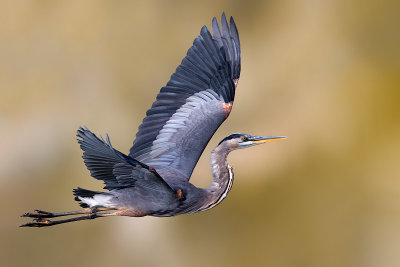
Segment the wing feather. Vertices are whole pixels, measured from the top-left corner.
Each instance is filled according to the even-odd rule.
[[[83,152],[83,156],[84,162],[91,174],[95,179],[102,180],[105,184],[104,188],[109,190],[126,188],[128,187],[143,186],[148,181],[143,181],[144,175],[151,178],[152,182],[161,185],[166,188],[171,192],[174,192],[172,188],[156,173],[150,171],[147,165],[125,155],[113,148],[108,135],[106,137],[106,143],[102,137],[99,138],[86,128],[80,127],[77,132],[78,142]]]
[[[221,28],[216,18],[212,20],[212,35],[206,26],[202,27],[199,36],[195,38],[185,57],[172,75],[166,86],[161,88],[156,100],[148,111],[139,129],[130,152],[131,157],[151,166],[158,170],[175,169],[189,179],[195,165],[208,142],[216,130],[229,114],[230,110],[224,109],[224,104],[233,102],[235,93],[235,85],[240,73],[241,58],[239,37],[235,22],[231,16],[229,24],[223,12],[221,19]]]

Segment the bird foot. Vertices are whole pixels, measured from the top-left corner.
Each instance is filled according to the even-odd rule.
[[[49,218],[54,217],[54,215],[53,213],[40,210],[35,210],[35,212],[33,213],[25,213],[21,215],[21,217],[25,217],[38,218]]]
[[[38,227],[49,226],[53,225],[53,222],[49,220],[45,219],[36,218],[32,220],[35,222],[32,222],[21,225],[19,226],[21,227]]]

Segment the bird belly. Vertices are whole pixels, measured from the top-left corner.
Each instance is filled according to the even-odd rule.
[[[139,190],[135,187],[110,191],[115,197],[115,201],[117,204],[119,210],[124,211],[124,216],[131,216],[135,217],[140,216],[149,215],[153,215],[155,216],[163,214],[168,214],[179,206],[179,201],[176,195],[172,194],[168,192],[160,192],[156,190],[147,190],[143,189]]]

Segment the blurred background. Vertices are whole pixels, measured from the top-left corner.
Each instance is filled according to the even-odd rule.
[[[399,27],[400,1],[306,1],[286,0],[254,1],[22,1],[1,0],[0,6],[0,199],[2,206],[0,237],[1,266],[241,266],[361,266],[365,267],[400,266],[400,39]],[[290,139],[232,153],[229,160],[235,171],[235,181],[232,191],[222,204],[207,212],[170,218],[108,218],[40,229],[18,228],[26,220],[18,216],[35,208],[52,211],[63,211],[79,209],[70,192],[77,186],[97,190],[102,188],[101,182],[92,179],[84,165],[75,136],[78,126],[85,125],[98,134],[109,133],[113,145],[124,153],[128,152],[140,123],[160,88],[164,86],[204,24],[210,26],[213,15],[219,17],[223,11],[234,17],[238,26],[242,45],[242,72],[232,113],[210,142],[191,179],[196,186],[207,187],[210,182],[209,152],[225,136],[234,132],[245,132],[258,135],[285,135]]]

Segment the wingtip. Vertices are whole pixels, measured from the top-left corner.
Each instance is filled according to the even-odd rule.
[[[78,142],[80,139],[78,138],[82,138],[82,134],[83,135],[85,130],[84,129],[82,126],[79,126],[78,130],[77,130],[76,135]]]
[[[220,27],[218,21],[219,20],[215,17],[213,17],[212,22],[212,32],[214,37],[216,36],[220,36]]]
[[[226,16],[225,11],[223,11],[221,17],[221,22],[224,18],[226,21]]]
[[[236,24],[232,15],[230,18],[230,22],[229,20],[230,24],[231,28],[232,26],[236,27]]]
[[[225,23],[228,24],[228,23],[225,12],[222,12],[221,19],[221,24]]]
[[[208,27],[205,25],[201,28],[200,33],[201,34],[208,33],[209,31]]]
[[[84,132],[89,131],[89,130],[85,125],[83,126],[79,126],[78,131],[77,129],[77,134],[82,133],[86,133]]]
[[[223,37],[228,38],[226,37],[230,36],[230,31],[228,21],[227,21],[225,13],[223,11],[221,18],[221,30],[222,30],[221,32]]]
[[[112,147],[112,146],[109,135],[108,134],[107,132],[106,134],[106,140],[109,146]]]

